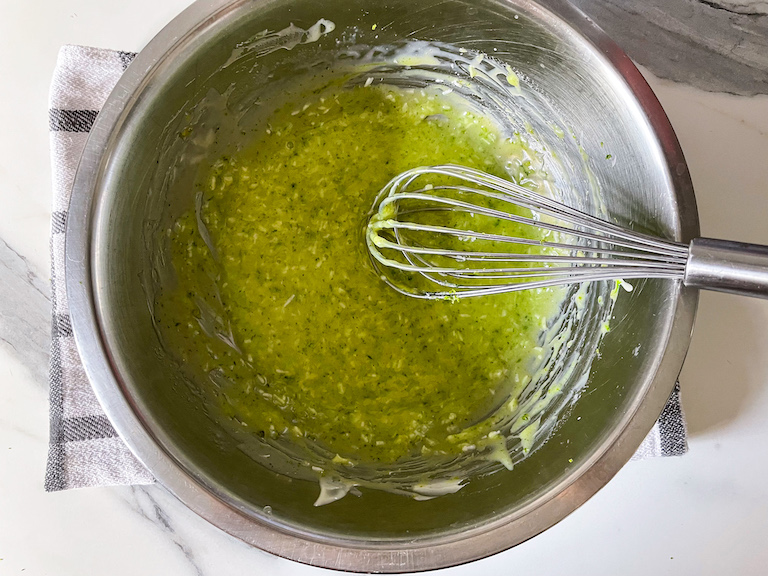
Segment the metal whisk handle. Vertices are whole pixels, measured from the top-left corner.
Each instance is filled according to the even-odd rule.
[[[623,279],[653,278],[683,281],[687,286],[768,299],[768,246],[705,238],[694,239],[689,245],[633,231],[581,211],[508,180],[467,167],[448,165],[414,167],[393,178],[378,194],[367,229],[366,242],[375,268],[385,282],[402,294],[425,299],[449,299],[480,296],[575,283]],[[453,221],[429,221],[431,215],[458,214],[461,224],[452,227]],[[500,224],[526,231],[507,234]],[[409,282],[416,277],[421,283]]]
[[[747,296],[759,297],[768,299],[768,246],[706,238],[697,238],[690,243],[688,260],[685,267],[684,284],[687,286]]]

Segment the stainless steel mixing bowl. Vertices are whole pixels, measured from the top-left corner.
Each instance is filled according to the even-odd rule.
[[[697,214],[688,170],[674,133],[655,97],[627,56],[579,11],[561,0],[420,0],[334,0],[322,3],[309,0],[201,0],[182,13],[143,50],[123,76],[97,119],[78,170],[67,227],[67,288],[76,340],[89,377],[102,404],[123,439],[159,481],[194,511],[229,533],[267,551],[313,565],[357,571],[401,572],[442,567],[477,559],[518,544],[558,522],[601,488],[632,455],[659,416],[679,373],[689,343],[698,293],[672,281],[646,281],[616,304],[611,330],[592,366],[587,388],[542,447],[513,470],[476,479],[458,493],[423,502],[381,492],[366,492],[362,498],[349,497],[326,507],[312,507],[318,485],[275,475],[243,454],[190,395],[160,348],[144,289],[151,268],[148,235],[165,209],[191,202],[191,181],[182,159],[172,156],[179,123],[207,93],[267,81],[246,54],[242,64],[220,69],[235,47],[261,30],[282,30],[292,23],[305,29],[324,17],[337,24],[334,33],[291,50],[292,57],[306,58],[344,38],[371,45],[408,37],[442,41],[484,52],[509,63],[524,76],[525,85],[551,104],[563,125],[572,127],[603,194],[606,209],[617,221],[686,242],[698,234]],[[280,49],[264,57],[274,63],[290,52]]]

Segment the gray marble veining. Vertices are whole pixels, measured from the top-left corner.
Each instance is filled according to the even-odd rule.
[[[330,571],[305,567],[285,561],[218,530],[199,517],[163,488],[157,485],[147,486],[115,487],[114,491],[123,500],[130,511],[144,519],[157,534],[158,539],[175,563],[183,565],[184,571],[172,572],[192,576],[219,576],[223,574],[260,574],[280,576],[306,574],[331,574]],[[220,558],[226,558],[226,563],[222,565]]]
[[[169,539],[183,556],[185,561],[189,568],[189,574],[195,574],[199,576],[204,576],[204,572],[198,564],[194,552],[177,532],[174,521],[153,495],[157,492],[155,487],[133,486],[130,490],[129,506],[142,517],[154,525],[161,533],[163,537]]]
[[[572,0],[576,4],[622,46],[632,59],[647,68],[659,77],[690,85],[711,92],[723,92],[749,96],[768,93],[768,2],[759,0]]]
[[[29,370],[37,384],[47,388],[51,326],[50,303],[50,284],[42,278],[27,259],[0,238],[0,346],[4,347],[24,366]]]

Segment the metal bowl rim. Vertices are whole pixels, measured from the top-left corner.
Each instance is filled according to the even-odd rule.
[[[680,371],[689,345],[699,293],[679,284],[667,346],[643,400],[611,443],[573,471],[572,476],[533,503],[513,520],[502,518],[460,537],[435,538],[405,545],[378,544],[361,545],[359,541],[333,541],[279,528],[244,514],[221,500],[204,487],[152,438],[124,395],[110,358],[96,310],[91,264],[96,247],[92,245],[94,196],[124,113],[131,107],[156,66],[200,28],[246,0],[198,0],[167,25],[140,53],[116,85],[93,126],[77,170],[68,215],[66,238],[66,284],[74,335],[86,373],[103,408],[122,439],[159,482],[196,513],[228,533],[269,552],[301,562],[329,568],[361,572],[369,570],[396,572],[434,569],[457,565],[494,554],[527,540],[563,519],[605,485],[631,457],[660,414]],[[516,0],[516,4],[529,10],[550,12],[558,22],[590,43],[596,53],[622,77],[644,112],[662,148],[680,210],[680,240],[688,240],[698,235],[698,218],[692,186],[683,154],[669,121],[651,89],[627,55],[583,13],[563,0]]]

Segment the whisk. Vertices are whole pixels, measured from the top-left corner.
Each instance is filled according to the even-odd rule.
[[[366,243],[374,266],[383,280],[396,290],[409,296],[428,299],[454,299],[583,282],[653,278],[680,280],[687,286],[758,297],[768,298],[768,246],[702,238],[684,244],[629,230],[590,215],[532,191],[518,184],[477,170],[455,165],[441,165],[411,169],[396,176],[378,194],[366,231]],[[515,234],[505,233],[514,226]]]

